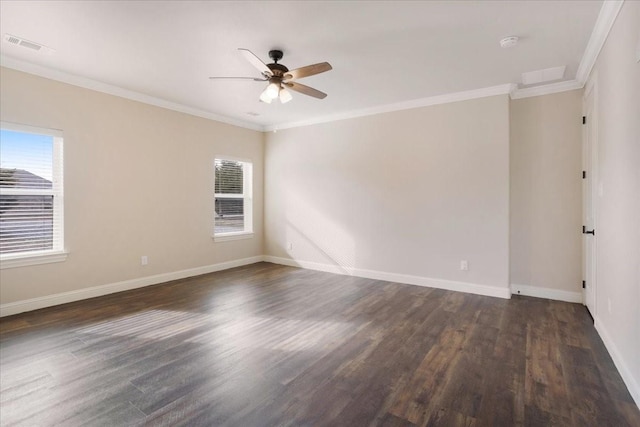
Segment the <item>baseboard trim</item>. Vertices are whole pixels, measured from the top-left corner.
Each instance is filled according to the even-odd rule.
[[[172,272],[143,277],[109,284],[97,286],[25,300],[0,305],[0,317],[3,317],[48,307],[119,292],[134,289],[166,282],[205,274],[251,264],[263,261],[263,255],[246,258],[199,267]]]
[[[640,408],[640,386],[628,367],[607,330],[597,316],[594,321],[595,327],[611,357],[636,405]]]
[[[554,300],[575,303],[583,303],[583,297],[581,292],[573,292],[554,289],[518,284],[511,284],[511,295],[520,295]]]
[[[402,274],[371,270],[361,269],[292,259],[272,256],[264,256],[264,261],[272,263],[337,274],[354,276],[373,279],[414,285],[448,290],[508,299],[512,296],[509,288],[502,288],[493,286],[431,278]]]
[[[478,284],[379,271],[346,267],[336,265],[319,263],[272,256],[256,256],[200,267],[134,279],[31,299],[14,302],[0,305],[0,317],[6,316],[109,294],[161,283],[214,272],[264,261],[313,270],[407,284],[469,293],[474,294],[509,299],[513,295],[522,295],[576,303],[582,303],[582,294],[578,292],[573,292],[516,284],[512,284],[510,289],[493,286]]]

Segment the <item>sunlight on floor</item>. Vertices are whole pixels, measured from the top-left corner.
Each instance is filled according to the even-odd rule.
[[[150,310],[112,320],[102,322],[86,327],[81,328],[76,330],[77,333],[91,335],[103,335],[129,337],[134,337],[142,339],[153,339],[157,340],[169,338],[184,332],[207,324],[212,322],[212,317],[196,313],[162,310]]]
[[[352,325],[348,323],[278,318],[260,317],[221,313],[214,315],[205,315],[196,313],[162,310],[151,310],[77,329],[76,333],[83,335],[90,340],[91,335],[101,336],[128,337],[146,340],[163,340],[203,327],[206,331],[188,338],[184,342],[236,348],[257,348],[295,352],[316,349],[328,345],[334,340],[341,339],[352,330]]]
[[[295,352],[296,351],[316,350],[327,345],[336,340],[342,340],[345,335],[352,332],[352,325],[348,323],[320,321],[277,318],[249,317],[233,319],[214,329],[187,340],[189,342],[204,343],[223,346],[230,346],[238,348],[257,348]]]

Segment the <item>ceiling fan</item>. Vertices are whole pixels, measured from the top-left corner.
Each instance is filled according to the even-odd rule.
[[[327,62],[319,63],[291,70],[277,62],[283,58],[283,52],[280,50],[273,50],[269,51],[269,56],[274,63],[266,64],[248,49],[239,48],[239,50],[244,56],[261,74],[262,78],[244,77],[209,77],[213,80],[218,79],[238,79],[270,82],[259,97],[261,101],[269,104],[278,97],[281,103],[289,102],[292,98],[291,94],[287,89],[320,99],[324,99],[327,94],[305,85],[296,82],[295,80],[325,72],[331,70],[332,66]]]

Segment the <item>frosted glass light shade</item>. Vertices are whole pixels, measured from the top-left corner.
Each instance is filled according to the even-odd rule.
[[[262,102],[269,104],[272,102],[272,98],[269,95],[267,91],[267,89],[266,89],[261,93],[260,97],[259,97]]]
[[[279,98],[281,103],[286,103],[292,100],[292,96],[290,92],[284,88],[281,88],[279,94]]]
[[[270,82],[265,91],[267,95],[268,96],[272,99],[273,99],[277,98],[280,90],[280,85],[274,82]]]

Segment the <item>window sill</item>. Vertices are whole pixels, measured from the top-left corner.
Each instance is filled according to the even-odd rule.
[[[67,258],[67,252],[50,252],[46,253],[41,253],[25,255],[13,255],[0,258],[0,269],[14,268],[28,266],[59,262],[64,262]]]
[[[236,240],[249,239],[253,238],[254,234],[253,232],[239,232],[235,233],[228,233],[216,235],[213,236],[214,242],[218,242],[231,241]]]

